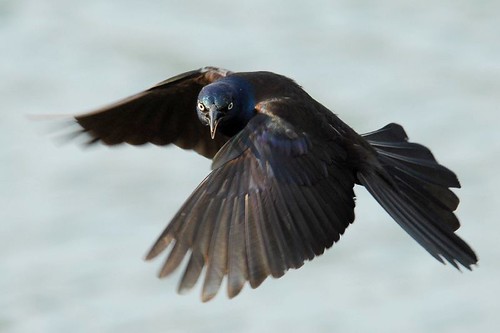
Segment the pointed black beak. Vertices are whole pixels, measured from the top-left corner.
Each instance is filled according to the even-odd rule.
[[[209,110],[209,122],[211,138],[214,139],[216,133],[217,127],[224,114],[223,113],[219,111],[214,107],[214,108]]]

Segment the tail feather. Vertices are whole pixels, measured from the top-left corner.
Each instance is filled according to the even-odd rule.
[[[424,146],[416,143],[407,142],[408,138],[404,130],[400,125],[392,123],[377,131],[362,135],[379,154],[379,160],[383,166],[390,165],[399,168],[404,172],[415,176],[428,182],[448,187],[461,187],[458,179],[453,172],[442,165],[438,164],[430,150]]]
[[[429,149],[419,144],[408,142],[408,138],[403,128],[396,124],[389,124],[382,129],[363,135],[377,153],[379,165],[359,171],[358,179],[401,227],[434,257],[441,262],[445,259],[458,269],[458,263],[469,269],[477,262],[477,258],[473,250],[460,238],[454,232],[461,226],[453,211],[458,207],[459,199],[448,187],[460,187],[460,183],[454,173],[437,162]]]

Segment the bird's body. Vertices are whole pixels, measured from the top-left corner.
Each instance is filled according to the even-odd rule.
[[[454,233],[460,225],[453,212],[460,201],[448,188],[460,186],[454,173],[437,163],[430,151],[423,146],[409,142],[402,127],[393,123],[373,133],[359,135],[325,107],[316,101],[291,79],[269,72],[234,73],[211,66],[179,75],[137,95],[95,112],[75,117],[76,121],[96,140],[111,145],[122,143],[141,144],[148,142],[161,145],[173,143],[184,149],[192,149],[213,160],[212,171],[187,200],[154,245],[146,258],[151,259],[169,247],[169,255],[159,276],[166,276],[178,267],[185,255],[191,255],[178,290],[183,291],[192,288],[206,266],[202,297],[206,301],[216,294],[224,277],[228,278],[228,293],[231,298],[238,294],[247,280],[254,289],[269,275],[280,277],[288,268],[297,268],[335,243],[354,219],[354,184],[362,184],[401,226],[435,258],[443,263],[443,258],[457,268],[459,263],[468,269],[478,261],[471,248]]]

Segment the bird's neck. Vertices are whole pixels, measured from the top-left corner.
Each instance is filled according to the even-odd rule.
[[[252,87],[244,78],[230,76],[218,81],[224,84],[228,84],[234,90],[238,104],[235,110],[235,112],[228,115],[227,119],[219,125],[219,131],[223,134],[230,137],[234,136],[242,130],[253,117],[255,114],[255,102],[254,93]]]

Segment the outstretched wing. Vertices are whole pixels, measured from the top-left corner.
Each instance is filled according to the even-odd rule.
[[[235,297],[248,280],[252,288],[258,287],[269,275],[280,277],[290,268],[299,268],[305,260],[310,260],[337,241],[354,218],[354,172],[334,157],[340,148],[338,144],[325,145],[314,139],[315,133],[304,133],[281,118],[260,113],[255,116],[240,133],[227,142],[214,158],[213,170],[191,195],[156,242],[148,254],[147,259],[153,258],[168,247],[169,254],[160,273],[161,277],[168,275],[179,266],[183,258],[189,253],[190,258],[179,286],[179,293],[191,289],[200,277],[203,267],[206,267],[202,295],[203,302],[209,300],[218,292],[223,278],[227,276],[229,297]],[[294,107],[289,103],[283,103],[282,107]]]
[[[207,67],[184,73],[164,81],[145,91],[111,105],[87,114],[75,116],[77,122],[92,138],[89,144],[100,141],[108,145],[114,145],[124,143],[135,145],[150,143],[161,145],[174,144],[185,149],[192,149],[206,157],[212,158],[228,139],[222,135],[218,135],[212,141],[209,131],[199,121],[196,114],[196,107],[197,97],[202,87],[229,74],[227,70],[211,67]]]

